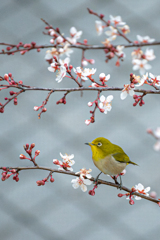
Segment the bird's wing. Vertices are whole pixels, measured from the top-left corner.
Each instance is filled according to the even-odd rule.
[[[118,152],[111,155],[115,158],[116,161],[123,163],[129,163],[130,161],[129,157],[123,152]]]

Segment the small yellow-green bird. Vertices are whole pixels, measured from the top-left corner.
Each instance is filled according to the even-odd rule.
[[[105,174],[112,175],[110,176],[115,176],[121,173],[126,167],[129,164],[137,165],[136,163],[132,162],[126,154],[121,147],[112,143],[107,139],[103,137],[100,137],[93,140],[93,141],[89,143],[84,143],[90,146],[92,151],[92,158],[95,165],[101,172],[100,173],[97,177],[96,180],[97,181],[99,176],[102,172]],[[119,175],[120,177],[120,190],[122,185],[121,175]],[[116,183],[118,183],[115,178],[114,178]]]

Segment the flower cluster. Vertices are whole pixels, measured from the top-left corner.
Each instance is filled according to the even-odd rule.
[[[117,197],[121,197],[126,196],[127,201],[129,198],[129,204],[132,205],[134,204],[134,202],[133,198],[135,198],[135,200],[141,200],[141,197],[139,196],[132,195],[136,192],[147,196],[149,196],[150,187],[144,188],[144,186],[140,183],[139,182],[137,186],[136,184],[134,188],[133,186],[130,193],[122,194],[121,193],[117,195],[119,196]]]
[[[89,120],[85,120],[85,124],[88,125],[89,125],[89,124],[94,122],[94,114],[97,107],[100,111],[101,112],[107,114],[108,111],[111,111],[112,107],[111,104],[113,99],[113,95],[108,95],[110,96],[106,97],[103,95],[101,97],[92,102],[88,102],[88,106],[90,107],[94,105],[92,104],[95,104],[95,109],[92,111],[89,112],[92,114]],[[99,99],[100,103],[98,105],[98,101]]]
[[[3,167],[3,170],[1,180],[4,181],[6,180],[13,175],[13,181],[14,179],[17,183],[19,180],[19,174],[17,170],[15,169],[11,169],[11,170],[5,167]]]
[[[134,71],[139,70],[139,71],[142,76],[147,70],[151,69],[151,65],[147,63],[153,60],[157,57],[154,54],[154,53],[153,49],[149,49],[148,47],[144,53],[141,49],[142,48],[139,48],[135,50],[131,53],[132,59],[133,69]],[[137,35],[137,39],[139,40],[134,42],[137,43],[151,43],[155,41],[155,39],[151,39],[151,38],[147,36],[143,37],[139,35]]]
[[[80,176],[75,179],[73,179],[71,180],[72,186],[75,189],[77,189],[79,186],[83,192],[86,192],[87,190],[87,185],[91,185],[92,183],[92,181],[88,179],[92,178],[91,174],[89,173],[93,170],[90,169],[88,170],[84,168],[83,169],[79,169],[81,170],[75,174],[79,174]]]
[[[105,51],[104,49],[106,56],[106,62],[111,59],[115,57],[113,56],[117,56],[118,60],[116,62],[116,66],[120,66],[120,62],[119,59],[123,60],[125,57],[125,53],[123,52],[124,46],[120,46],[114,47],[110,42],[116,39],[118,35],[119,36],[123,36],[123,37],[128,33],[130,32],[129,26],[124,22],[123,22],[121,17],[119,16],[113,17],[111,14],[110,16],[110,20],[108,20],[107,24],[103,25],[103,22],[101,21],[96,20],[95,23],[96,30],[98,35],[100,35],[103,33],[103,29],[107,27],[110,29],[105,32],[105,33],[107,36],[107,38],[102,42],[106,47]]]
[[[73,168],[71,166],[75,164],[75,161],[73,160],[74,156],[74,154],[68,155],[69,154],[62,155],[60,152],[60,155],[63,160],[64,161],[60,161],[56,159],[53,159],[53,162],[54,164],[59,166],[58,170],[60,170],[73,171]]]
[[[14,105],[17,105],[18,103],[17,97],[21,92],[22,91],[17,92],[11,91],[9,93],[11,97],[10,98],[6,97],[3,99],[7,102],[4,104],[0,103],[0,113],[4,113],[4,106],[9,102],[13,100]],[[7,73],[9,74],[4,74],[4,77],[0,77],[0,81],[5,81],[7,82],[9,86],[17,86],[23,84],[22,80],[21,82],[20,80],[18,83],[14,81],[14,79],[11,73]],[[8,86],[6,86],[1,88],[0,87],[0,91],[8,88]]]
[[[144,93],[141,95],[136,95],[134,90],[136,86],[137,87],[141,86],[145,84],[152,86],[157,89],[159,88],[156,88],[160,86],[160,75],[156,76],[151,73],[147,73],[141,77],[131,73],[130,76],[130,84],[125,84],[123,89],[120,95],[120,97],[123,101],[128,95],[133,96],[133,98],[135,101],[135,103],[133,103],[133,106],[136,106],[139,102],[139,106],[141,106],[145,104],[143,98],[145,95],[145,93]]]
[[[23,159],[27,159],[33,162],[34,163],[35,163],[35,159],[40,153],[40,151],[38,150],[35,151],[34,157],[32,157],[32,153],[33,149],[35,146],[35,145],[33,142],[29,147],[29,144],[24,145],[24,149],[29,156],[29,158],[27,158],[24,154],[20,154],[19,158],[23,160]]]

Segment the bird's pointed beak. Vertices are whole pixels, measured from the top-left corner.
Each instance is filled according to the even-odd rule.
[[[95,144],[93,144],[89,142],[90,143],[85,143],[85,144],[90,146],[93,145]]]

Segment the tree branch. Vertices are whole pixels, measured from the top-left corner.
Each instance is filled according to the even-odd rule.
[[[52,168],[37,166],[33,166],[35,167],[7,167],[8,170],[10,170],[14,169],[18,172],[28,170],[40,170],[49,171],[51,173],[56,173],[68,175],[79,177],[81,175],[74,172],[62,170],[52,169]],[[133,192],[132,195],[138,196],[149,201],[151,201],[155,203],[159,203],[160,201],[160,200],[155,199],[145,195],[141,194],[137,192]],[[107,185],[112,187],[119,188],[119,185],[108,181],[106,181],[99,179],[98,182],[98,184]],[[122,186],[122,190],[126,191],[126,192],[130,193],[131,191],[130,189],[124,186]],[[94,182],[96,179],[92,177],[92,178],[88,179]],[[3,167],[0,167],[0,169],[4,170],[3,169]]]

